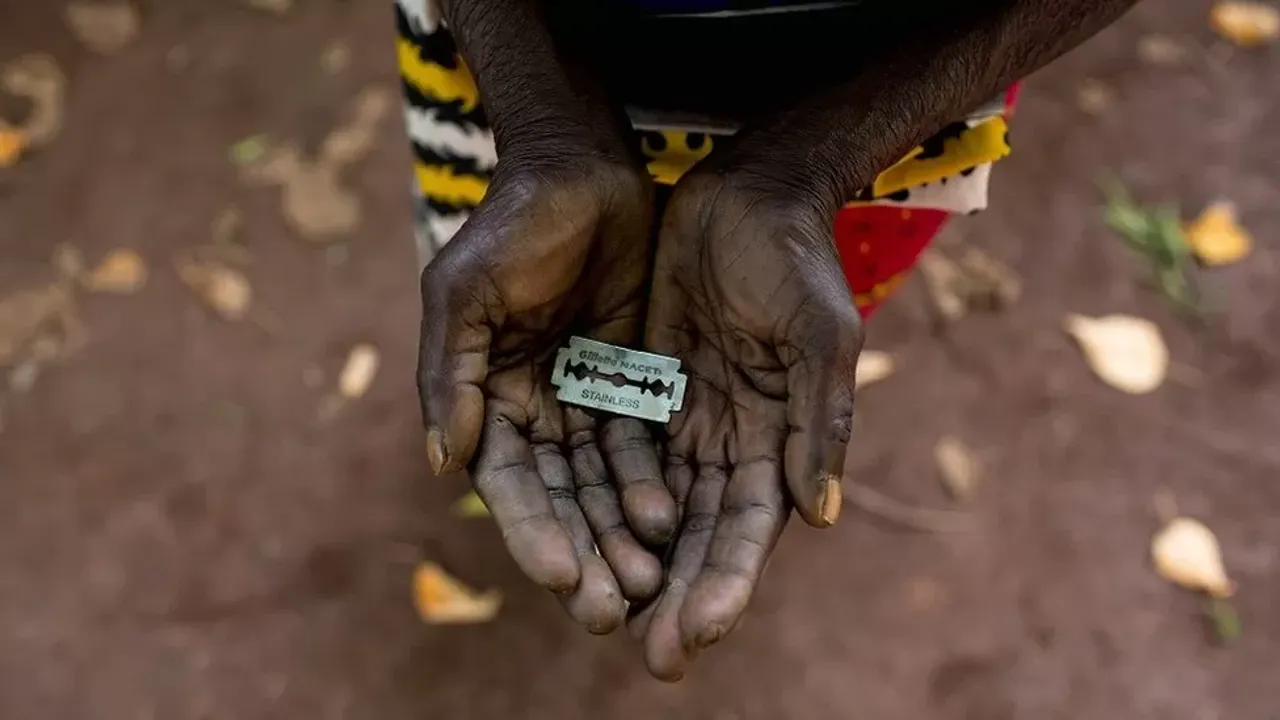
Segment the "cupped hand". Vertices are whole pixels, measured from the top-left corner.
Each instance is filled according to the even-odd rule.
[[[592,411],[558,403],[550,379],[556,350],[573,334],[632,347],[640,341],[651,251],[652,186],[642,170],[590,155],[561,152],[499,164],[483,202],[422,274],[423,317],[418,381],[428,432],[428,455],[436,473],[470,468],[474,485],[500,529],[508,549],[526,576],[559,595],[570,615],[594,633],[609,633],[624,621],[627,601],[651,599],[661,587],[661,561],[647,548],[665,544],[674,532],[677,511],[662,481],[658,457],[647,429],[637,419],[597,417]]]
[[[632,619],[632,632],[644,638],[646,661],[651,672],[662,679],[678,680],[696,653],[723,638],[741,618],[793,506],[809,524],[823,528],[835,522],[841,502],[840,481],[851,430],[855,363],[862,344],[862,326],[833,245],[831,215],[803,198],[776,196],[749,178],[695,171],[678,185],[665,212],[659,240],[646,329],[647,350],[680,358],[689,382],[683,410],[671,420],[666,441],[665,480],[681,510],[681,525],[667,563],[669,572],[661,596]]]

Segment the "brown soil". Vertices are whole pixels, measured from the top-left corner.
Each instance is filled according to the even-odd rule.
[[[65,30],[58,3],[0,0],[0,63],[34,50],[52,55],[69,77],[65,125],[51,144],[0,175],[0,296],[53,280],[48,260],[57,242],[75,243],[92,261],[113,247],[134,247],[152,262],[152,279],[138,295],[81,297],[87,343],[21,395],[7,394],[0,440],[0,717],[17,719],[398,718],[867,718],[1265,720],[1280,711],[1275,668],[1280,665],[1280,278],[1280,52],[1229,50],[1213,41],[1201,3],[1154,0],[1029,83],[1014,125],[1015,155],[996,171],[993,209],[954,229],[1013,265],[1027,282],[1022,301],[1008,313],[967,318],[944,335],[931,328],[921,287],[912,284],[875,317],[869,345],[898,354],[899,375],[863,391],[851,473],[860,481],[913,503],[947,507],[930,452],[940,434],[957,435],[983,455],[988,475],[974,503],[979,528],[951,536],[911,533],[855,511],[826,534],[793,527],[779,549],[747,623],[675,687],[651,681],[626,634],[594,639],[570,624],[552,599],[523,581],[487,522],[452,518],[447,507],[465,488],[464,479],[428,477],[412,377],[417,311],[405,141],[394,118],[374,151],[344,173],[364,206],[359,236],[329,251],[297,236],[282,219],[278,190],[244,184],[227,156],[233,142],[259,132],[313,144],[346,117],[360,87],[395,84],[389,4],[307,0],[283,19],[222,1],[147,2],[139,37],[115,57],[92,56]],[[1095,179],[1116,172],[1145,200],[1179,200],[1189,212],[1220,196],[1235,199],[1260,245],[1249,261],[1210,275],[1226,312],[1207,332],[1193,332],[1136,280],[1138,267],[1101,221]],[[1200,600],[1156,578],[1146,557],[1160,488],[1218,532],[1239,591],[1243,637],[1226,649],[1207,641]],[[1187,378],[1141,398],[1115,393],[1092,377],[1060,325],[1065,312],[1134,312],[1159,321]],[[226,323],[202,308],[170,269],[173,256],[209,240],[215,216],[230,203],[242,208],[257,306],[271,322]],[[409,570],[423,553],[475,584],[507,593],[503,614],[489,626],[425,627],[409,604]],[[317,418],[323,392],[306,381],[318,366],[330,387],[348,347],[363,340],[381,347],[385,365],[370,393],[326,423]],[[1147,32],[1171,33],[1196,49],[1184,67],[1144,66],[1136,43]],[[1078,109],[1077,88],[1090,77],[1115,89],[1115,102],[1098,117]],[[336,75],[320,69],[325,47],[339,38],[351,45],[352,65]],[[26,108],[5,96],[0,111],[12,119]]]

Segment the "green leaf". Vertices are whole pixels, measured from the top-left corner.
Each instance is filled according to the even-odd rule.
[[[1110,227],[1117,231],[1128,246],[1145,261],[1152,281],[1159,290],[1182,310],[1198,317],[1203,317],[1196,266],[1182,227],[1180,212],[1176,205],[1167,204],[1153,208],[1143,207],[1133,202],[1127,189],[1115,179],[1107,179],[1100,183],[1106,199],[1105,219]]]
[[[266,155],[269,148],[269,141],[265,135],[259,134],[242,139],[231,146],[230,151],[230,156],[233,163],[239,166],[246,166],[256,162]]]
[[[1214,598],[1209,601],[1208,614],[1213,626],[1215,637],[1220,644],[1226,645],[1238,639],[1242,632],[1242,623],[1238,612],[1228,600]]]

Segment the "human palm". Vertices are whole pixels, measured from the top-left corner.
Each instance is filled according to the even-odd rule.
[[[623,622],[627,602],[650,599],[660,588],[662,567],[648,547],[664,544],[674,531],[675,508],[664,486],[652,440],[641,422],[627,418],[604,419],[587,410],[558,403],[550,379],[556,350],[573,334],[622,345],[635,345],[640,339],[651,244],[652,189],[643,171],[593,160],[499,166],[484,201],[422,274],[423,315],[418,382],[428,429],[428,454],[437,473],[470,468],[475,488],[491,512],[515,561],[531,579],[558,594],[571,615],[593,632],[609,632]]]
[[[660,231],[646,330],[647,349],[679,358],[689,379],[683,411],[673,418],[666,435],[665,480],[680,510],[681,526],[667,561],[668,577],[661,596],[632,619],[633,630],[644,637],[649,670],[661,678],[678,679],[697,652],[724,637],[740,619],[793,507],[813,526],[833,524],[840,508],[840,481],[851,427],[855,362],[862,343],[861,323],[840,268],[831,237],[831,222],[820,211],[766,194],[730,176],[709,174],[686,177],[674,191]]]

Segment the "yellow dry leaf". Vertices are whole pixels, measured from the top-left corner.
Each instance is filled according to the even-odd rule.
[[[380,362],[380,354],[374,346],[367,344],[361,344],[354,347],[350,352],[339,377],[339,391],[342,396],[349,399],[359,398],[366,393],[376,375]]]
[[[211,262],[190,262],[180,265],[179,270],[180,277],[190,287],[214,310],[225,319],[235,321],[243,320],[247,315],[252,301],[252,287],[246,277],[238,271],[221,264]]]
[[[1227,598],[1233,594],[1235,587],[1226,574],[1219,543],[1213,532],[1201,522],[1190,518],[1180,517],[1171,521],[1153,537],[1151,548],[1153,562],[1158,573],[1167,580],[1190,589],[1204,591],[1216,598]]]
[[[89,274],[84,281],[85,287],[92,291],[125,294],[136,292],[145,284],[148,274],[146,262],[137,252],[129,249],[118,249],[110,252]]]
[[[1161,386],[1167,375],[1169,366],[1169,353],[1158,327],[1150,321],[1132,316],[1116,314],[1096,318],[1073,314],[1066,316],[1065,329],[1076,339],[1090,368],[1108,385],[1130,394],[1146,394]]]
[[[483,501],[473,489],[454,502],[451,509],[452,513],[457,516],[466,518],[483,517],[489,517],[490,513],[487,507]]]
[[[422,621],[431,624],[473,624],[489,622],[495,617],[501,605],[502,599],[500,592],[495,589],[479,592],[466,586],[451,576],[435,563],[423,562],[416,568],[413,579],[413,595],[415,606]]]
[[[857,360],[855,372],[855,388],[860,388],[886,378],[894,372],[894,362],[892,356],[886,352],[871,350],[863,350]]]
[[[1280,10],[1265,3],[1254,2],[1223,1],[1215,3],[1210,12],[1210,24],[1217,33],[1238,46],[1251,47],[1266,44],[1280,37]]]
[[[980,480],[980,465],[976,457],[964,443],[952,436],[944,436],[935,444],[934,457],[944,484],[949,493],[957,500],[967,500],[974,494]]]
[[[1234,204],[1226,201],[1219,201],[1208,206],[1197,219],[1186,225],[1184,232],[1188,244],[1193,252],[1202,263],[1209,266],[1218,266],[1233,263],[1248,255],[1252,247],[1252,239],[1249,233],[1238,224],[1237,213]]]
[[[19,160],[27,146],[27,136],[22,130],[4,127],[0,127],[0,168],[12,167]]]

